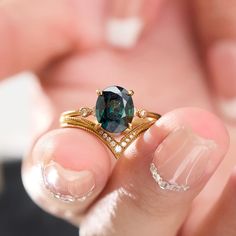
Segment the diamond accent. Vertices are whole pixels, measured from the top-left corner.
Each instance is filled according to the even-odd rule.
[[[116,144],[116,143],[117,142],[113,141],[110,143],[113,148]]]
[[[137,111],[137,115],[141,118],[146,118],[147,116],[147,111],[143,109],[141,110],[139,110]]]
[[[86,108],[81,108],[80,111],[82,116],[85,117],[88,115],[88,109]]]
[[[152,163],[150,166],[150,171],[154,180],[158,184],[161,189],[167,190],[180,192],[183,191],[187,191],[190,187],[187,185],[179,185],[176,183],[171,183],[167,181],[163,180],[163,179],[160,175],[155,165]]]
[[[127,143],[123,141],[121,144],[122,147],[124,147],[128,144]]]
[[[120,153],[122,151],[122,147],[119,145],[118,144],[115,148],[115,152],[118,153]]]
[[[103,135],[104,140],[105,139],[106,139],[108,135],[105,133]]]

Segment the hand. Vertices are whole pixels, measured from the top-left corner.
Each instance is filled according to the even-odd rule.
[[[233,157],[236,151],[233,144],[235,140],[231,139],[231,151],[217,171],[215,171],[228,148],[228,136],[221,122],[215,116],[197,108],[182,108],[172,110],[177,107],[188,106],[202,107],[213,112],[212,96],[206,85],[210,82],[204,76],[203,69],[196,53],[196,47],[193,42],[184,9],[185,5],[177,1],[163,6],[162,14],[156,19],[150,20],[150,27],[135,48],[129,51],[117,51],[102,43],[102,13],[87,3],[79,7],[72,7],[65,11],[72,2],[79,4],[79,1],[39,2],[25,1],[25,6],[20,9],[15,7],[13,1],[4,8],[5,18],[12,20],[16,10],[22,20],[17,24],[18,40],[15,56],[6,51],[0,58],[7,64],[0,71],[2,77],[23,69],[31,69],[37,71],[43,91],[50,103],[53,120],[50,125],[50,130],[57,127],[59,114],[63,111],[86,105],[93,106],[96,99],[95,89],[118,83],[134,90],[136,106],[166,114],[130,148],[121,159],[117,162],[100,142],[88,133],[73,129],[59,129],[51,131],[38,140],[26,158],[23,170],[23,179],[27,190],[34,200],[47,211],[80,226],[82,235],[156,235],[175,236],[181,227],[180,235],[234,235],[235,229],[231,221],[234,217],[234,199],[232,194],[235,178],[233,174],[224,188],[234,162]],[[180,193],[161,190],[152,178],[149,170],[150,162],[158,162],[166,178],[171,177],[178,168],[174,160],[165,168],[161,160],[173,155],[177,155],[180,161],[194,156],[190,156],[192,150],[204,151],[200,159],[206,160],[192,172],[189,191]],[[78,201],[68,204],[54,198],[45,187],[42,175],[42,167],[44,178],[48,179],[50,168],[60,174],[57,179],[60,192],[71,186],[75,190],[74,194],[82,196],[95,184],[95,188],[89,197],[83,202]],[[57,9],[47,16],[32,14],[36,19],[34,23],[28,21],[28,13],[39,3],[38,9]],[[97,16],[90,25],[84,15],[90,11]],[[55,33],[47,41],[39,35],[48,35],[48,31],[56,25]],[[189,141],[180,151],[178,156],[174,151],[183,144],[184,140]],[[27,21],[33,30],[26,36],[25,27]],[[1,44],[3,49],[8,48],[9,39]],[[66,179],[67,174],[76,179],[72,183]],[[215,227],[223,213],[225,218]],[[74,29],[70,31],[71,21],[75,24]],[[186,180],[187,169],[185,167],[183,175]],[[84,19],[86,27],[80,27]],[[77,26],[76,15],[80,20]],[[101,0],[98,7],[103,5]],[[21,52],[25,52],[26,58]]]

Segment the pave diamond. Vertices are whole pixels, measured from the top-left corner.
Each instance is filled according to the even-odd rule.
[[[114,141],[113,142],[112,140],[111,145],[113,148],[116,144],[116,142]]]
[[[119,145],[118,144],[115,148],[115,152],[118,153],[120,153],[122,151],[122,147]]]
[[[127,143],[123,141],[121,144],[122,147],[124,147],[128,144]]]
[[[190,188],[189,187],[188,185],[180,185],[176,183],[171,183],[164,180],[163,179],[160,175],[155,165],[152,163],[150,166],[150,170],[153,178],[157,184],[158,184],[161,189],[173,191],[178,191],[178,192],[182,191],[186,191]]]

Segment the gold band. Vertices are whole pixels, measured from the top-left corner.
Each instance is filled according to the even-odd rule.
[[[149,112],[143,109],[136,111],[134,118],[132,123],[128,129],[121,133],[121,137],[120,140],[115,139],[111,134],[103,129],[100,124],[96,122],[94,109],[83,107],[78,110],[72,111],[68,111],[61,114],[60,121],[61,127],[68,128],[68,127],[73,128],[77,128],[85,130],[92,133],[100,139],[112,152],[117,160],[126,149],[139,135],[145,131],[157,121],[162,115],[153,112]]]

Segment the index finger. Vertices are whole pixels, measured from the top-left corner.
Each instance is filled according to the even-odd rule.
[[[40,1],[30,0],[23,0],[21,1],[13,0],[11,1],[6,1],[0,5],[0,62],[1,66],[0,71],[0,78],[2,78],[24,70],[35,70],[39,69],[53,58],[65,54],[76,45],[81,49],[96,45],[100,39],[101,21],[102,16],[103,0],[97,0],[97,4],[91,4],[95,1],[57,0]],[[87,17],[88,12],[94,17]]]

